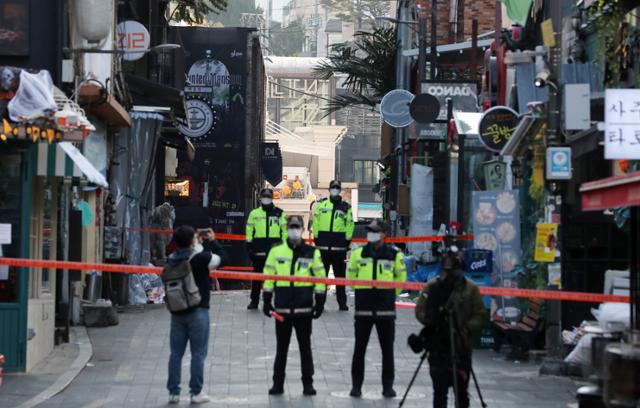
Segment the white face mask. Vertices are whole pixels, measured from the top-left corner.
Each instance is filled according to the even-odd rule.
[[[377,242],[381,240],[381,234],[377,232],[367,232],[367,241],[371,243],[373,243]]]
[[[339,196],[340,192],[340,189],[336,188],[331,188],[330,191],[330,195],[333,197]]]
[[[299,240],[302,236],[302,230],[298,228],[289,228],[287,231],[288,238],[294,240]]]
[[[272,204],[272,200],[273,199],[269,198],[264,197],[266,198],[261,198],[261,204],[264,205],[268,205]]]

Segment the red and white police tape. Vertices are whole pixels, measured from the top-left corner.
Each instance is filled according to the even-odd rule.
[[[373,280],[363,280],[339,278],[326,278],[270,275],[259,273],[237,271],[238,267],[230,267],[211,272],[211,277],[221,279],[246,280],[258,280],[263,281],[267,280],[297,282],[321,283],[329,285],[346,286],[367,286],[381,288],[388,288],[412,290],[421,290],[425,283],[413,282],[388,282]],[[495,296],[544,299],[594,303],[613,302],[629,303],[631,299],[627,296],[599,294],[595,293],[507,288],[483,286],[479,288],[481,294]],[[149,266],[59,261],[0,257],[0,265],[19,267],[79,270],[126,273],[140,273],[161,274],[162,268],[153,266]]]
[[[384,242],[393,243],[425,242],[439,242],[443,240],[444,236],[414,236],[410,237],[387,237]],[[215,237],[217,240],[228,241],[245,241],[246,239],[245,235],[239,234],[235,234],[219,233],[215,232]],[[172,230],[153,229],[133,227],[121,227],[126,230],[149,233],[169,235],[174,234]],[[456,236],[456,239],[464,241],[469,241],[473,239],[473,235],[468,234]],[[360,243],[365,243],[367,242],[365,238],[354,238],[351,242]],[[310,239],[306,239],[307,242],[314,242]]]

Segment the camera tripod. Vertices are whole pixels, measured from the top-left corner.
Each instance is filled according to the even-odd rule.
[[[459,284],[456,284],[446,304],[446,308],[448,315],[448,325],[450,348],[450,354],[452,366],[453,384],[455,403],[455,407],[459,408],[460,404],[458,394],[458,381],[455,346],[455,327],[456,319],[455,312],[453,308],[453,300],[458,288]],[[410,390],[420,370],[422,365],[426,359],[429,351],[425,350],[420,359],[419,363],[407,388],[399,405],[399,408],[402,408]],[[482,407],[485,408],[488,406],[484,401],[475,373],[472,366],[470,366],[470,373],[473,379],[480,401]]]

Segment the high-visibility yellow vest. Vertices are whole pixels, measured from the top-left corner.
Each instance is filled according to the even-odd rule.
[[[335,202],[326,198],[317,203],[314,210],[312,227],[315,239],[315,243],[318,249],[325,251],[346,251],[353,235],[354,229],[354,223],[350,204],[342,200]]]

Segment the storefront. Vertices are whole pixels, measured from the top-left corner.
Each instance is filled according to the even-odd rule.
[[[48,101],[50,108],[38,116],[17,116],[8,102],[11,98],[3,99],[0,154],[0,251],[2,256],[38,259],[69,259],[61,250],[61,243],[69,241],[68,211],[73,203],[72,192],[80,192],[81,185],[108,186],[104,178],[73,144],[81,142],[95,129],[77,106],[73,106],[63,93],[51,85],[50,94],[39,95]],[[51,351],[55,343],[56,321],[56,303],[60,296],[69,296],[68,271],[6,267],[0,267],[0,349],[7,359],[6,371],[28,371]],[[21,79],[15,83],[16,89],[28,83],[19,68],[3,67]],[[45,70],[34,74],[46,79],[49,75]],[[67,277],[63,286],[59,285],[61,276]],[[79,236],[77,242],[85,242]]]

